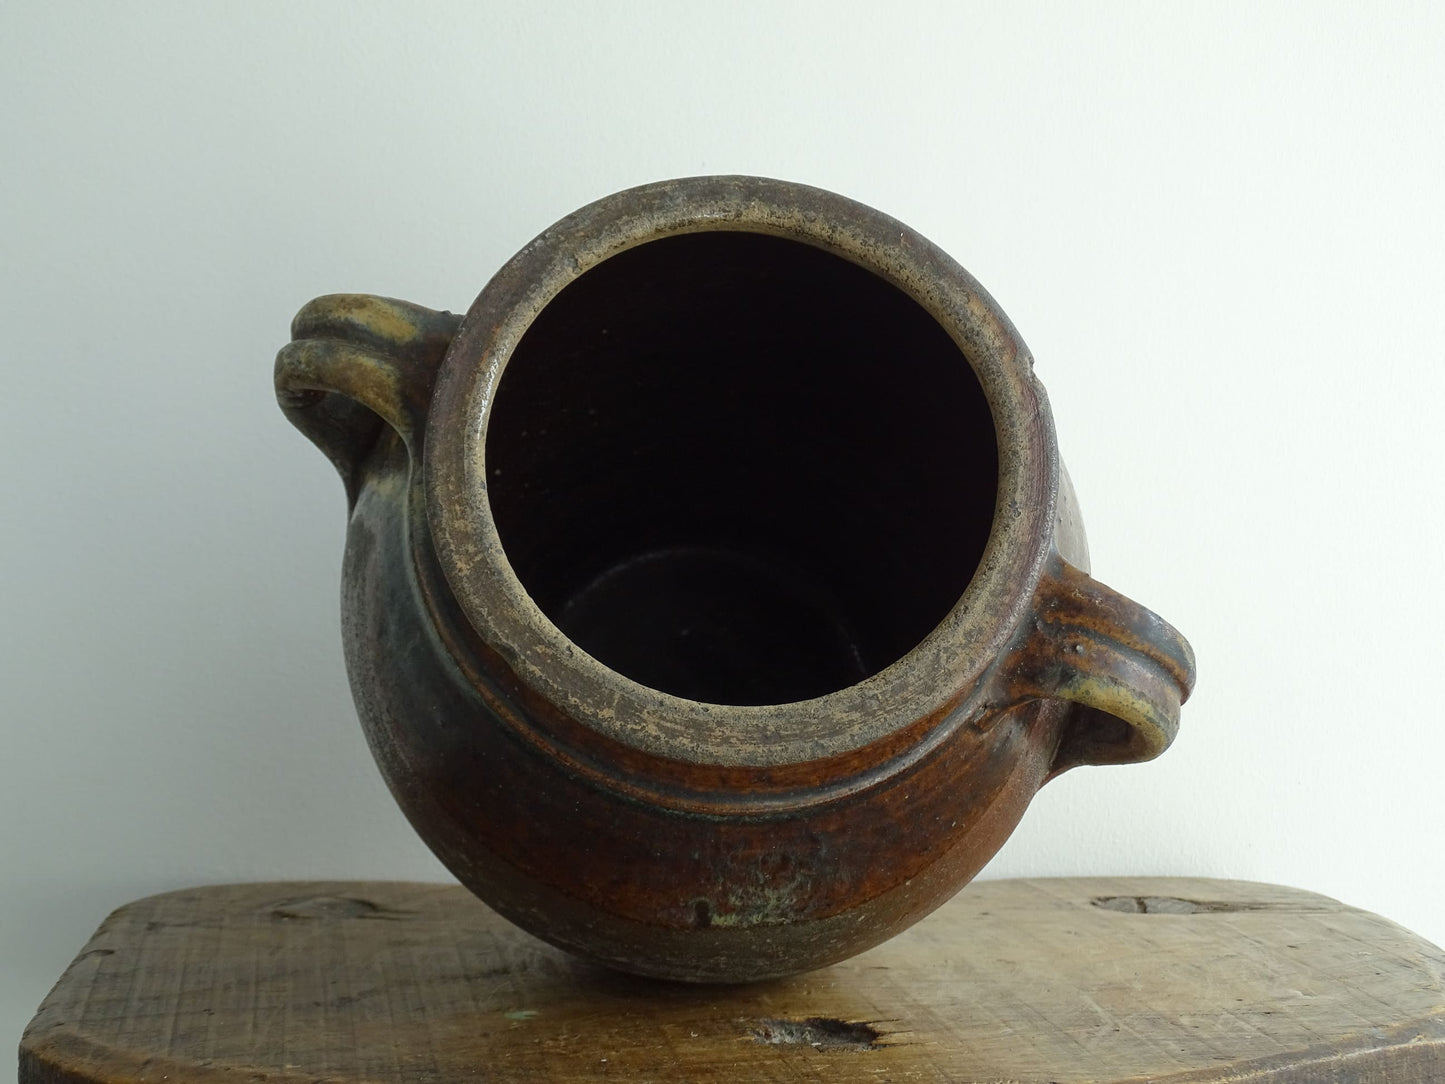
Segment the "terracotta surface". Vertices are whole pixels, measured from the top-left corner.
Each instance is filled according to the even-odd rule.
[[[303,308],[275,368],[282,409],[339,467],[352,500],[343,589],[343,637],[358,710],[382,772],[418,832],[461,881],[507,917],[549,941],[627,971],[703,982],[757,979],[823,966],[878,943],[930,912],[972,877],[1005,840],[1042,782],[1074,764],[1145,761],[1167,748],[1195,675],[1190,647],[1166,622],[1090,579],[1083,530],[1028,351],[994,301],[954,261],[898,222],[839,196],[778,181],[727,177],[668,182],[611,196],[554,225],[501,269],[463,319],[380,297],[326,296]]]

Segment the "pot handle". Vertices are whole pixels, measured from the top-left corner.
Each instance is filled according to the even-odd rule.
[[[1120,764],[1150,760],[1165,751],[1177,733],[1180,708],[1192,690],[1197,675],[1193,651],[1182,635],[1164,620],[1057,557],[1041,578],[1033,609],[1033,618],[1010,660],[1009,700],[1016,703],[1043,698],[1069,700],[1077,706],[1063,734],[1051,771],[1051,776],[1080,764]]]
[[[419,455],[435,376],[462,317],[393,299],[364,295],[336,294],[316,298],[301,309],[291,324],[292,341],[277,354],[274,377],[278,403],[288,419],[334,463],[346,484],[348,500],[354,503],[359,487],[359,468],[386,423],[400,435],[414,461]]]

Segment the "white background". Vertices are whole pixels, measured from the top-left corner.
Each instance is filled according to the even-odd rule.
[[[1083,506],[1099,578],[1158,610],[1193,640],[1201,676],[1175,748],[1150,766],[1079,770],[1046,787],[986,875],[1192,874],[1282,882],[1340,897],[1445,942],[1442,498],[1445,380],[1445,9],[1438,5],[625,4],[5,4],[0,11],[0,487],[0,1048],[8,1047],[58,974],[109,910],[140,895],[198,883],[277,878],[445,878],[381,785],[354,719],[340,654],[337,601],[345,502],[332,468],[279,414],[270,369],[295,308],[321,292],[376,292],[461,311],[506,258],[554,219],[613,190],[671,176],[729,171],[772,175],[837,190],[903,219],[955,256],[991,290],[1033,348]]]

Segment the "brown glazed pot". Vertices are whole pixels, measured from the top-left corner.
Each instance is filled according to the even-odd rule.
[[[381,771],[416,830],[463,883],[507,918],[555,944],[624,971],[694,981],[747,981],[819,967],[875,945],[943,903],[994,855],[1044,781],[1074,765],[1147,761],[1169,745],[1195,672],[1190,646],[1164,621],[1091,579],[1083,531],[1029,352],[993,299],[948,256],[899,222],[840,196],[794,184],[747,177],[706,177],[654,184],[608,197],[564,219],[524,248],[488,284],[464,318],[382,298],[333,295],[306,305],[276,363],[276,387],[283,410],[340,468],[352,506],[343,582],[343,639],[358,711]]]

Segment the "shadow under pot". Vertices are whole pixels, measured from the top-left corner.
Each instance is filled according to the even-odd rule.
[[[411,824],[460,880],[500,913],[547,941],[619,969],[676,980],[739,982],[813,969],[871,947],[926,915],[975,875],[1006,839],[1042,782],[1074,765],[1147,761],[1171,742],[1195,673],[1190,647],[1169,624],[1090,578],[1083,530],[1028,351],[998,306],[962,268],[909,228],[859,203],[799,185],[744,176],[670,181],[612,195],[562,220],[513,257],[461,318],[384,297],[323,296],[301,310],[275,368],[281,407],[341,470],[351,504],[343,589],[343,638],[357,708],[377,762]]]

